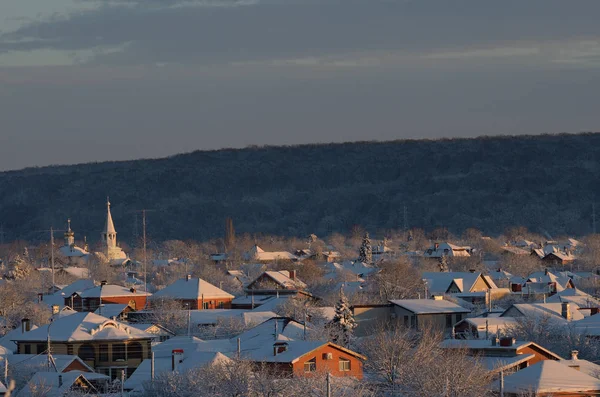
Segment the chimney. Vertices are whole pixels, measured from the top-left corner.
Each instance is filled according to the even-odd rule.
[[[499,345],[503,347],[509,347],[514,345],[516,341],[514,338],[510,337],[502,337],[501,339],[500,337]]]
[[[43,293],[38,293],[38,303],[44,302],[43,301]]]
[[[131,289],[130,287],[130,292],[134,294],[136,293],[136,290],[133,286]]]
[[[562,302],[561,305],[561,316],[567,320],[571,320],[570,304],[567,302]]]
[[[491,345],[494,346],[498,346],[499,344],[499,340],[497,336],[494,336],[491,340]]]
[[[189,275],[186,275],[186,281],[189,281],[191,279],[191,275],[187,274]]]
[[[31,320],[27,318],[23,318],[21,321],[22,327],[22,334],[31,330]]]
[[[180,363],[181,364],[183,360],[184,349],[175,349],[173,350],[172,351],[172,371],[178,371],[179,367]]]
[[[434,250],[437,251],[439,247],[439,245],[440,244],[436,243],[434,245]]]
[[[469,269],[469,273],[475,273],[475,269]]]
[[[571,353],[571,360],[576,361],[574,360],[578,360],[578,353],[580,353],[576,350],[572,350]]]
[[[291,280],[295,280],[296,278],[296,270],[290,270],[289,273],[289,277]]]
[[[548,275],[548,269],[546,268],[544,272],[545,275]]]
[[[52,314],[54,315],[59,313],[60,309],[59,310],[59,305],[52,305]]]
[[[101,286],[104,286],[108,283],[107,282],[106,280],[102,280],[100,283]]]
[[[58,386],[59,388],[62,387],[63,383],[63,379],[62,374],[59,374],[58,377]]]

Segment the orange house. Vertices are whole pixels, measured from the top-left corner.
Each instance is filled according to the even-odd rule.
[[[93,312],[97,310],[101,304],[127,304],[134,310],[142,310],[146,305],[147,298],[153,294],[143,291],[139,291],[134,288],[129,288],[117,285],[109,285],[103,280],[100,285],[80,292],[76,292],[69,296],[64,298],[64,304],[77,311],[81,311]]]
[[[335,377],[352,377],[358,379],[363,379],[363,362],[367,358],[355,352],[330,342],[316,341],[309,341],[279,340],[273,343],[271,352],[268,356],[265,347],[256,350],[247,359],[259,363],[264,363],[282,372],[296,377],[303,376],[311,376],[328,373]]]
[[[188,308],[192,310],[227,309],[231,309],[231,302],[234,296],[211,284],[199,278],[193,278],[189,275],[184,278],[177,281],[161,290],[157,291],[151,298],[156,301],[163,299],[174,300],[180,302],[183,308]]]

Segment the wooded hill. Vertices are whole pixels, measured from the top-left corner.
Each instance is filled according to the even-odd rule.
[[[583,234],[592,231],[592,204],[600,190],[599,175],[600,134],[585,134],[378,142],[363,142],[200,151],[159,159],[43,167],[0,173],[0,220],[8,240],[46,238],[39,230],[64,227],[67,217],[71,217],[78,240],[84,235],[95,242],[104,223],[106,196],[110,196],[113,217],[120,240],[130,242],[135,234],[135,210],[144,208],[156,210],[148,215],[148,233],[155,239],[205,239],[222,236],[226,217],[232,217],[237,232],[303,236],[312,233],[323,236],[333,232],[348,232],[355,223],[374,233],[379,230],[403,228],[405,205],[408,226],[429,229],[443,226],[456,233],[473,226],[489,234],[501,233],[506,227],[523,225],[537,232]],[[138,217],[137,228],[141,231],[141,222]]]

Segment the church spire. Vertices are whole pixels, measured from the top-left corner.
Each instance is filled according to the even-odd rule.
[[[107,216],[104,229],[102,232],[102,241],[106,244],[108,249],[116,247],[116,235],[117,233],[114,226],[110,209],[110,205],[109,197],[107,197]]]
[[[64,234],[65,242],[65,246],[74,246],[75,243],[74,238],[74,233],[71,229],[71,220],[70,217],[67,221],[68,225],[67,231]]]

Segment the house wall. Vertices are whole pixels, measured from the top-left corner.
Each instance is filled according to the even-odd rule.
[[[490,288],[481,275],[480,275],[474,284],[470,292],[482,292],[486,291]]]
[[[127,376],[129,376],[140,364],[144,359],[151,357],[151,339],[139,339],[141,340],[118,341],[87,341],[68,343],[51,343],[51,349],[54,354],[60,354],[79,355],[80,349],[83,345],[91,345],[94,349],[94,359],[84,359],[80,356],[83,361],[98,372],[103,372],[101,368],[118,367],[123,367],[127,368]],[[113,358],[113,346],[120,343],[124,343],[126,347],[126,361],[115,361]],[[32,353],[36,351],[36,345],[47,343],[44,341],[39,341],[35,342],[30,342],[18,343],[18,354],[25,354],[25,346],[29,345]],[[108,360],[101,359],[100,349],[100,345],[107,345],[108,349]],[[138,358],[130,356],[136,353],[131,348],[134,343],[139,343],[141,346],[141,353]]]
[[[530,354],[536,356],[528,361],[529,365],[532,365],[540,361],[547,360],[555,360],[555,358],[543,351],[538,349],[533,346],[528,346],[517,350],[517,354],[530,355]]]
[[[523,314],[518,310],[514,307],[510,307],[502,316],[503,317],[523,317]]]
[[[392,318],[393,308],[389,305],[374,305],[372,306],[363,306],[365,307],[358,306],[352,307],[354,318],[357,323],[357,327],[354,331],[355,336],[364,336],[371,333],[380,325],[389,322]]]
[[[363,365],[362,361],[355,357],[333,347],[328,345],[326,345],[302,357],[296,362],[292,364],[294,376],[310,376],[316,373],[320,374],[329,372],[331,376],[340,377],[354,377],[361,380],[363,376]],[[312,373],[311,372],[307,373],[304,369],[304,363],[313,359],[314,357],[316,360],[316,372]],[[341,358],[346,359],[350,361],[350,371],[340,371],[339,366],[339,362]],[[327,353],[332,353],[332,359],[325,359]]]
[[[393,310],[397,321],[405,326],[415,328],[419,330],[430,329],[435,329],[445,331],[449,331],[452,326],[466,317],[466,313],[449,313],[451,320],[451,325],[447,328],[447,319],[446,314],[419,314],[417,315],[399,306],[394,306]]]

